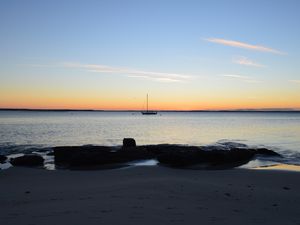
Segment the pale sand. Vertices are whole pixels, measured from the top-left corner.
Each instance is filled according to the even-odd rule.
[[[54,225],[86,225],[99,224],[116,225],[137,224],[141,225],[148,224],[154,225],[181,224],[191,225],[196,224],[228,224],[233,225],[260,224],[285,225],[300,224],[300,172],[295,172],[239,169],[218,171],[183,170],[158,167],[137,167],[137,168],[91,171],[48,171],[39,169],[13,168],[0,172],[0,224],[7,225],[41,225],[45,224]]]

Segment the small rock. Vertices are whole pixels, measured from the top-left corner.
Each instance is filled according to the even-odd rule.
[[[136,147],[136,143],[135,139],[131,138],[124,138],[123,141],[123,148],[134,147]]]
[[[6,161],[7,157],[3,155],[0,155],[0,163],[4,163]]]
[[[42,166],[44,161],[44,158],[43,160],[42,156],[35,154],[28,154],[23,156],[15,158],[14,158],[10,160],[10,163],[15,166]]]

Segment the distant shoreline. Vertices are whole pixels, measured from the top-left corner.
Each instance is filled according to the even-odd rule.
[[[23,111],[44,112],[141,112],[141,110],[103,110],[83,109],[40,109],[14,108],[0,108],[0,111]],[[247,112],[245,113],[254,112],[260,112],[277,113],[281,112],[292,113],[300,113],[300,110],[296,109],[269,110],[267,109],[249,109],[241,110],[237,109],[239,110],[156,110],[159,112],[192,112],[190,113],[197,112]]]

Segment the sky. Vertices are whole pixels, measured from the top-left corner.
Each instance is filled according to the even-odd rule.
[[[59,0],[45,1],[1,0],[0,5],[0,108],[73,109],[136,110],[145,108],[146,93],[149,93],[149,108],[159,110],[201,110],[240,109],[300,109],[300,1],[296,0],[199,0],[195,1],[189,0],[153,0],[149,1],[135,0],[89,0],[75,1]]]

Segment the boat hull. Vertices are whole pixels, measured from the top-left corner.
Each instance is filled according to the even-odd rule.
[[[144,115],[155,115],[158,113],[154,111],[146,111],[144,112],[140,112]]]

